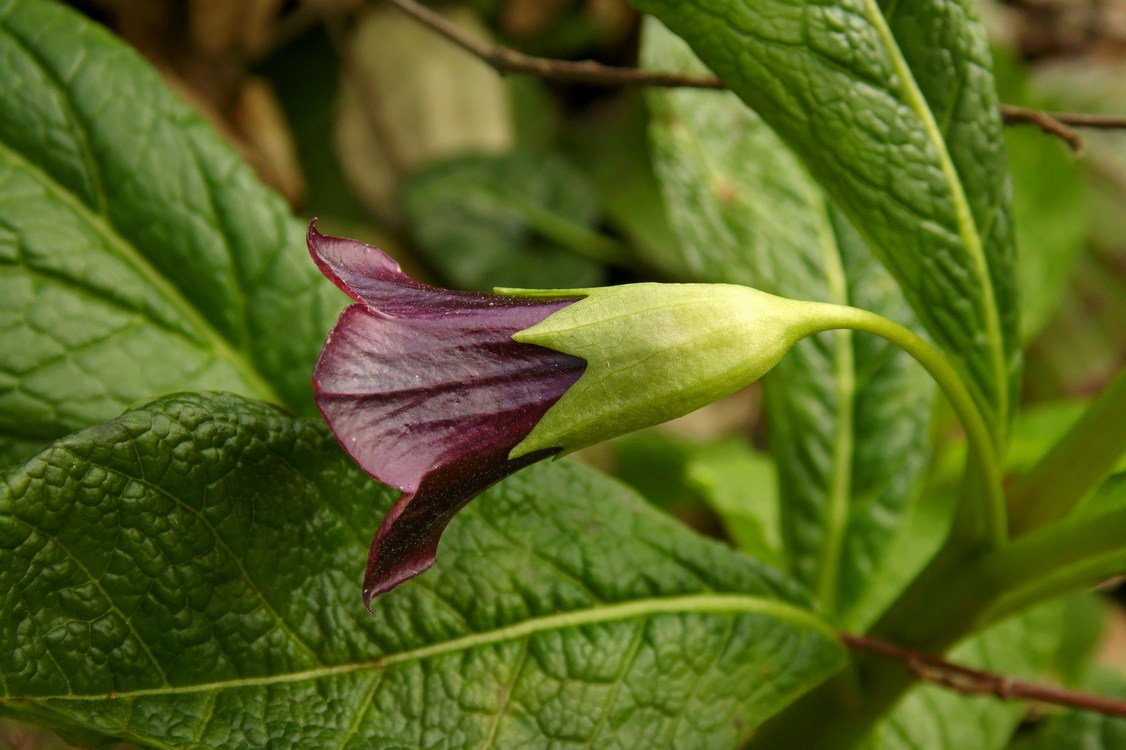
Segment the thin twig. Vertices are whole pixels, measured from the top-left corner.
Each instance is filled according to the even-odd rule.
[[[894,644],[865,636],[841,633],[840,640],[851,648],[870,652],[901,662],[917,679],[971,695],[990,695],[1005,701],[1019,700],[1032,701],[1116,716],[1126,717],[1126,701],[1088,694],[1010,677],[953,663],[936,656],[910,650]]]
[[[671,87],[715,89],[722,89],[726,86],[717,78],[710,76],[703,77],[608,66],[592,61],[568,61],[530,56],[505,46],[489,44],[473,36],[432,10],[413,0],[388,0],[394,5],[421,23],[486,63],[499,73],[520,73],[531,74],[549,80],[585,83],[589,85]]]
[[[701,76],[609,66],[592,61],[568,61],[527,55],[511,48],[482,41],[414,0],[388,0],[395,6],[416,20],[481,60],[501,74],[518,73],[535,75],[546,80],[582,83],[603,86],[635,86],[721,90],[727,88],[721,80],[713,76]],[[1126,129],[1126,116],[1110,116],[1081,113],[1043,111],[1009,104],[1000,104],[1003,121],[1009,125],[1034,124],[1046,133],[1059,138],[1075,151],[1082,151],[1083,137],[1073,128]]]
[[[1008,125],[1034,124],[1043,132],[1061,139],[1075,152],[1081,151],[1083,147],[1082,136],[1068,125],[1076,123],[1064,118],[1075,118],[1076,115],[1068,113],[1051,113],[1010,104],[1000,104],[1003,121]],[[1125,123],[1118,127],[1126,127]]]

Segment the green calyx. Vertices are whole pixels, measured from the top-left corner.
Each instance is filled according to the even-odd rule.
[[[588,365],[582,376],[510,453],[510,459],[543,449],[559,448],[563,454],[645,427],[676,418],[749,385],[770,370],[799,339],[823,329],[822,304],[785,299],[742,286],[723,284],[667,284],[647,283],[612,287],[548,292],[500,289],[500,293],[530,296],[582,294],[584,298],[512,337],[517,341],[538,345],[585,359]]]

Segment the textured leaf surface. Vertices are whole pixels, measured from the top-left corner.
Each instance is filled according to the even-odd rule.
[[[793,573],[816,590],[823,605],[844,611],[862,595],[913,492],[923,466],[933,387],[924,372],[899,350],[879,338],[834,331],[799,343],[764,381],[771,447],[778,465],[782,527]],[[913,319],[892,278],[880,266],[840,212],[832,209],[807,173],[765,123],[730,93],[654,91],[650,96],[655,120],[651,131],[657,170],[688,266],[702,279],[746,284],[788,297],[852,304],[902,320]],[[652,68],[699,71],[700,67],[685,44],[653,22],[646,28],[645,61]]]
[[[894,710],[876,733],[878,740],[872,745],[879,750],[998,750],[1007,746],[1013,731],[1029,707],[1021,701],[1005,702],[990,697],[964,695],[943,687],[925,685],[913,689]],[[968,640],[949,653],[950,661],[1009,676],[1040,680],[1058,651],[1062,635],[1065,608],[1056,602],[1002,623]]]
[[[968,0],[928,0],[912,3],[850,0],[829,4],[772,1],[718,4],[701,0],[635,0],[636,7],[653,13],[678,35],[796,151],[817,181],[842,208],[898,280],[916,313],[931,335],[958,362],[999,442],[1005,434],[1010,406],[1009,383],[1015,371],[1017,341],[1012,248],[1004,149],[985,36]]]
[[[776,573],[682,528],[616,484],[572,463],[541,465],[503,483],[473,503],[448,529],[436,568],[379,600],[371,618],[360,603],[359,583],[370,531],[392,498],[347,461],[320,424],[291,418],[275,408],[230,396],[177,395],[58,442],[0,485],[0,669],[4,709],[35,721],[83,726],[116,737],[158,747],[733,747],[764,719],[841,666],[844,656],[832,632],[806,610],[803,594]]]
[[[134,53],[96,25],[59,5],[28,0],[0,0],[0,185],[0,457],[25,457],[51,439],[120,413],[127,405],[174,390],[205,388],[231,390],[311,411],[307,371],[341,302],[305,259],[302,227],[292,220],[280,199],[261,186],[211,128],[166,89],[155,72]]]

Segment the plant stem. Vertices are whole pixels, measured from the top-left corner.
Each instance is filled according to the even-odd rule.
[[[966,434],[969,460],[965,480],[968,492],[960,502],[953,535],[959,545],[971,548],[995,549],[1006,543],[1008,532],[1007,510],[1001,480],[1001,469],[990,433],[975,402],[957,373],[941,352],[905,326],[865,310],[847,306],[815,303],[818,307],[817,324],[820,330],[845,328],[872,333],[901,348],[921,364],[934,379],[950,403]]]
[[[1032,532],[984,558],[978,566],[964,574],[983,576],[1001,593],[992,597],[993,602],[980,621],[981,627],[997,621],[1015,612],[1060,595],[1091,586],[1122,571],[1126,556],[1126,508],[1117,508],[1070,518]]]
[[[960,421],[967,437],[968,451],[964,485],[951,534],[939,552],[873,629],[882,637],[913,649],[940,654],[965,635],[991,600],[982,589],[983,581],[962,577],[963,586],[946,597],[949,581],[970,563],[1005,545],[1007,537],[1007,513],[1001,481],[1001,469],[990,433],[972,396],[943,354],[906,327],[868,311],[824,303],[812,303],[818,307],[811,323],[818,331],[845,328],[873,333],[900,347],[920,363],[937,382]],[[900,665],[867,653],[856,656],[853,680],[859,679],[862,696],[848,707],[840,705],[840,676],[819,687],[763,727],[755,741],[755,747],[782,748],[816,746],[820,748],[851,748],[861,740],[914,682],[911,672]],[[810,722],[810,716],[833,716],[827,723]]]
[[[1025,534],[1066,516],[1112,469],[1126,449],[1126,370],[1122,370],[1079,420],[1032,470],[1015,483],[1008,495],[1014,534]]]

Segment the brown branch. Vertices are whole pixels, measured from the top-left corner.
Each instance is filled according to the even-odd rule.
[[[877,654],[901,662],[917,679],[970,695],[990,695],[1005,701],[1020,700],[1040,702],[1075,709],[1092,711],[1108,715],[1126,717],[1126,701],[1088,694],[1010,677],[949,662],[937,656],[914,651],[877,639],[840,632],[839,639],[851,648]]]
[[[535,75],[546,80],[582,83],[603,86],[637,86],[721,90],[727,88],[721,80],[713,76],[701,76],[609,66],[592,61],[569,61],[530,56],[508,47],[487,43],[466,32],[437,13],[414,0],[388,0],[395,6],[419,22],[486,63],[500,74],[517,73]],[[1061,139],[1074,151],[1082,150],[1083,138],[1073,128],[1112,129],[1126,129],[1126,116],[1108,116],[1083,113],[1051,112],[1002,103],[999,108],[1006,125],[1036,124],[1043,132]]]
[[[486,63],[500,74],[515,73],[532,74],[547,80],[574,82],[604,86],[636,86],[722,89],[726,86],[717,78],[710,76],[694,76],[663,72],[652,72],[639,69],[607,66],[593,61],[576,62],[530,56],[505,46],[489,44],[473,36],[432,10],[413,0],[388,0],[394,5],[421,23]]]
[[[1082,136],[1068,125],[1075,124],[1074,119],[1077,115],[1066,113],[1053,113],[1002,103],[1000,107],[1003,120],[1007,125],[1033,124],[1040,128],[1044,133],[1060,138],[1075,152],[1081,151],[1083,147]],[[1118,127],[1126,127],[1125,122]]]

